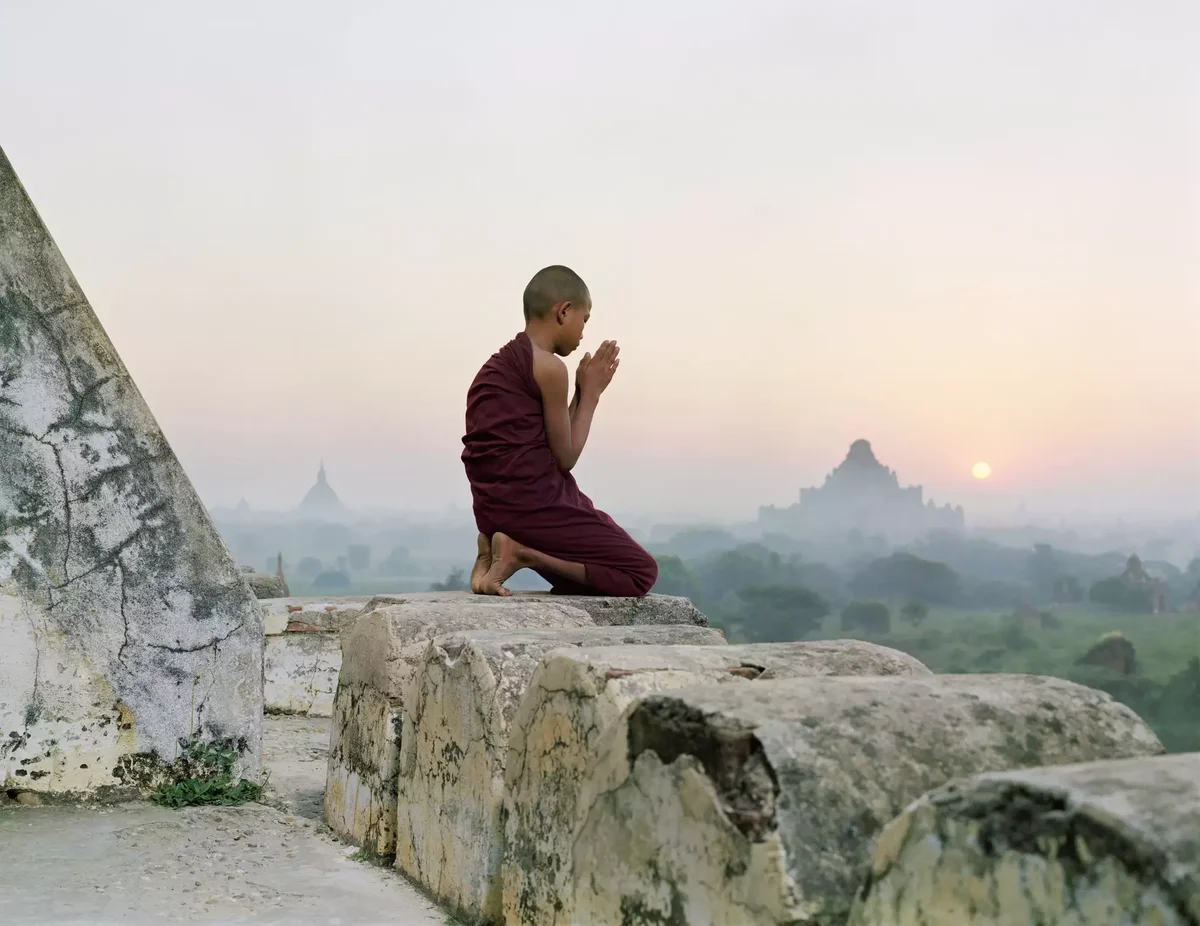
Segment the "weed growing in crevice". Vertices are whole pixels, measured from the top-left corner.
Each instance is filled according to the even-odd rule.
[[[179,776],[174,783],[160,785],[150,798],[155,804],[176,808],[201,805],[235,805],[260,800],[265,786],[242,778],[235,782],[233,775],[239,753],[233,740],[214,741],[186,740],[180,739],[181,753],[175,764]]]

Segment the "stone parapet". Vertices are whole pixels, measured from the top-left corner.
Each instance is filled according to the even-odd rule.
[[[329,762],[325,802],[326,823],[338,834],[383,857],[395,852],[397,750],[401,730],[403,705],[431,639],[442,634],[484,628],[500,630],[595,627],[587,612],[547,600],[510,599],[506,602],[474,596],[434,598],[419,596],[396,603],[377,603],[362,615],[342,637],[342,660],[333,707]]]
[[[934,791],[914,804],[884,829],[876,846],[870,872],[851,917],[851,926],[1001,926],[1038,923],[1076,926],[1191,926],[1200,922],[1200,753],[988,774]]]
[[[1138,717],[1105,694],[1064,681],[1026,676],[918,676],[883,678],[804,678],[696,688],[644,697],[602,736],[594,769],[581,790],[572,871],[574,921],[598,925],[637,922],[773,924],[843,923],[867,870],[871,845],[885,824],[924,793],[954,779],[988,771],[1148,755],[1162,752],[1161,743]]]
[[[705,684],[735,683],[807,676],[854,675],[930,675],[926,666],[907,654],[862,641],[729,645],[721,648],[688,646],[598,647],[557,651],[544,657],[511,723],[504,798],[503,911],[507,926],[569,926],[574,922],[568,898],[579,789],[597,761],[593,751],[602,734],[635,699],[659,692]]]
[[[649,650],[667,654],[674,644],[691,644],[687,650],[725,649],[724,637],[712,629],[692,625],[639,627],[612,626],[509,631],[472,631],[437,637],[428,644],[409,697],[404,700],[398,779],[396,866],[470,922],[496,922],[500,915],[500,862],[503,848],[502,799],[510,724],[543,657],[567,648],[600,645],[628,651]]]

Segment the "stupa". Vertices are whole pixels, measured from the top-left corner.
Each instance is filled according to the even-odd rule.
[[[316,483],[309,490],[297,509],[296,514],[305,519],[341,521],[345,519],[349,512],[328,481],[323,460],[319,467]]]

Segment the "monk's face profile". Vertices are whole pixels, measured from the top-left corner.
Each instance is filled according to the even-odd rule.
[[[554,352],[560,356],[568,356],[577,349],[582,341],[585,328],[591,312],[590,301],[579,304],[567,302],[555,307],[555,319],[557,323],[554,334]]]

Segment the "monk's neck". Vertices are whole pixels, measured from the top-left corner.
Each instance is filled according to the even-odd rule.
[[[547,352],[554,353],[553,339],[552,334],[540,326],[532,324],[527,324],[524,332],[529,339],[533,346]]]

